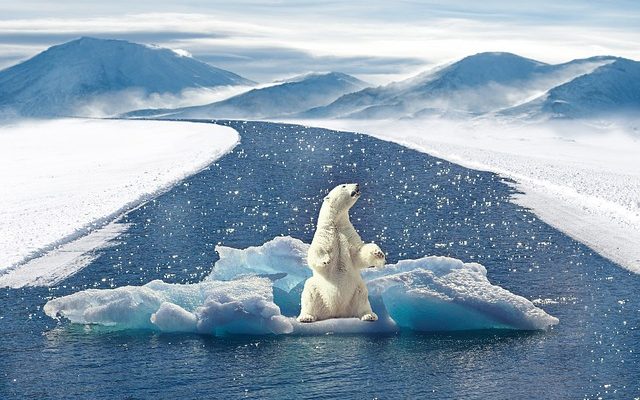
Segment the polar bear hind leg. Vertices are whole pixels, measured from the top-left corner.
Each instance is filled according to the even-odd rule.
[[[324,319],[328,309],[312,276],[307,281],[304,288],[301,299],[301,312],[297,319],[300,323],[307,323],[314,322],[320,319]]]
[[[373,322],[378,320],[378,316],[373,312],[369,313],[367,313],[363,315],[360,319],[363,321],[368,321]]]
[[[309,323],[314,322],[316,321],[316,317],[309,314],[302,314],[302,313],[297,317],[297,321],[303,323]]]
[[[354,316],[359,318],[363,321],[375,321],[379,318],[372,310],[368,297],[368,292],[366,286],[364,282],[360,282],[356,289],[352,303],[357,307],[354,311]]]

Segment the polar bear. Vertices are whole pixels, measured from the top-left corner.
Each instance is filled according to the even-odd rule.
[[[371,267],[382,267],[385,263],[385,255],[375,243],[364,244],[350,221],[348,212],[361,195],[359,184],[343,184],[336,187],[325,197],[320,210],[315,234],[308,252],[307,261],[314,273],[305,283],[301,300],[301,312],[298,318],[298,322],[312,322],[329,318],[356,317],[364,321],[376,321],[379,317],[372,311],[368,298],[368,290],[360,274],[360,269]]]

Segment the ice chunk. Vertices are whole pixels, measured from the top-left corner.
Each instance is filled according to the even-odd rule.
[[[486,276],[487,272],[482,265],[475,263],[465,263],[456,259],[445,257],[426,257],[416,260],[404,260],[394,265],[388,265],[382,270],[366,273],[371,297],[380,297],[391,318],[402,328],[420,331],[439,331],[489,329],[513,329],[532,330],[545,329],[558,323],[558,319],[548,314],[523,297],[516,295],[501,287],[490,283]]]
[[[290,333],[293,329],[290,320],[280,314],[279,308],[273,301],[271,282],[267,278],[248,277],[236,280],[224,282],[210,280],[195,284],[170,284],[157,280],[142,286],[129,286],[113,289],[91,289],[48,301],[44,309],[45,313],[51,317],[62,316],[75,323],[104,325],[119,329],[149,329],[170,332],[190,332],[216,335],[237,334],[253,334]]]
[[[220,258],[216,263],[211,274],[207,279],[214,280],[229,280],[246,275],[256,275],[268,276],[275,281],[274,286],[288,292],[301,282],[305,281],[312,274],[306,263],[306,257],[309,245],[300,240],[287,236],[275,238],[260,246],[239,249],[223,246],[216,246]]]
[[[162,303],[157,311],[151,315],[150,320],[152,323],[162,331],[169,332],[193,332],[197,331],[198,319],[196,315],[188,311],[176,304],[168,302]]]
[[[53,318],[62,316],[75,323],[88,324],[95,324],[122,329],[154,329],[149,317],[157,310],[164,301],[164,296],[157,292],[145,286],[139,287],[129,286],[106,290],[90,289],[51,300],[45,304],[44,310],[47,315]]]

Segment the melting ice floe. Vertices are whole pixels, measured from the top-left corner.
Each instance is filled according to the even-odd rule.
[[[484,329],[513,329],[532,330],[545,329],[558,323],[558,319],[548,314],[528,300],[488,281],[483,265],[445,257],[426,257],[416,260],[404,260],[377,270],[365,270],[362,275],[368,284],[372,306],[381,319],[374,323],[350,319],[336,319],[307,324],[297,323],[294,318],[299,310],[300,295],[304,281],[311,273],[304,260],[309,245],[290,237],[279,237],[261,246],[241,250],[222,246],[217,247],[220,258],[209,277],[198,284],[170,284],[155,280],[143,286],[127,286],[114,289],[90,289],[48,301],[43,310],[51,317],[63,316],[74,323],[103,325],[118,329],[147,329],[168,332],[191,332],[217,335],[240,334],[299,334],[381,332],[400,330],[437,331]]]

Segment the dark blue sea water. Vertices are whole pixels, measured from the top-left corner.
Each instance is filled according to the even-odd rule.
[[[113,247],[101,250],[99,258],[81,272],[52,288],[0,289],[0,399],[63,399],[288,398],[552,398],[640,398],[640,276],[631,274],[535,218],[533,214],[507,201],[514,189],[494,174],[474,171],[402,147],[365,136],[290,125],[250,122],[221,122],[237,129],[243,138],[235,150],[205,170],[121,218],[133,225]],[[560,319],[560,325],[547,332],[502,332],[496,331],[432,334],[288,336],[220,338],[135,331],[111,332],[56,321],[45,316],[41,309],[48,299],[88,288],[106,288],[161,279],[170,282],[197,282],[207,275],[216,259],[215,244],[237,247],[259,245],[278,235],[291,235],[310,242],[320,201],[327,189],[344,182],[360,182],[364,194],[353,210],[351,219],[365,241],[375,240],[387,252],[389,262],[426,255],[445,255],[485,264],[491,281],[530,299],[548,299],[541,307]]]

